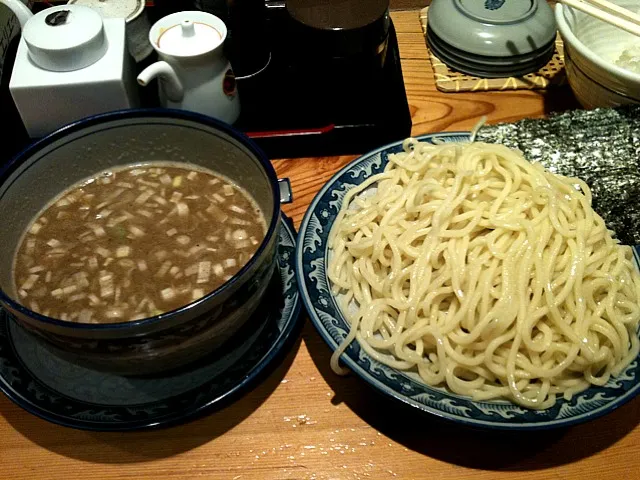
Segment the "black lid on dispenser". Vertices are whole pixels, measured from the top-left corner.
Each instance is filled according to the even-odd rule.
[[[345,57],[364,54],[375,54],[376,50],[384,43],[388,35],[390,22],[389,13],[389,0],[286,0],[286,8],[292,20],[292,33],[298,43],[299,47],[314,55],[319,55],[327,57]]]

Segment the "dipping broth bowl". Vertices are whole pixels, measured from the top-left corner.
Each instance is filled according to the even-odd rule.
[[[91,117],[65,127],[34,144],[16,157],[0,171],[0,223],[3,227],[0,244],[0,304],[14,316],[17,322],[56,352],[77,363],[123,375],[154,374],[183,366],[205,356],[224,344],[246,321],[261,302],[276,266],[276,246],[280,217],[280,196],[277,177],[267,157],[250,140],[227,125],[205,116],[172,110],[129,110]],[[34,217],[58,195],[78,182],[106,169],[157,160],[190,163],[224,175],[253,196],[264,215],[267,228],[265,237],[255,254],[240,271],[220,287],[200,299],[175,310],[145,319],[120,323],[84,324],[49,318],[27,308],[18,301],[13,280],[12,263],[23,233]]]

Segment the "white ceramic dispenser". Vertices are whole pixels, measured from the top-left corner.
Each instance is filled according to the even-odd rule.
[[[64,5],[46,9],[35,15],[19,0],[0,0],[13,11],[21,25],[22,33],[9,86],[11,94],[30,137],[35,138],[45,136],[60,127],[84,117],[115,110],[138,107],[138,98],[132,59],[126,51],[124,19],[103,19],[100,14],[90,8],[74,5]]]
[[[154,78],[158,78],[160,103],[163,107],[189,110],[210,116],[231,124],[237,120],[240,113],[240,105],[232,69],[223,51],[227,30],[224,22],[214,15],[198,11],[185,11],[169,15],[161,19],[151,27],[149,39],[161,60],[149,66],[137,76],[139,84],[145,86]]]

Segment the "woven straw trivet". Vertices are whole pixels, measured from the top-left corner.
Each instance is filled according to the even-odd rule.
[[[471,76],[451,69],[432,53],[427,45],[428,51],[434,71],[437,89],[444,92],[486,91],[497,90],[525,90],[544,89],[554,86],[564,85],[566,81],[564,67],[563,44],[559,35],[556,40],[556,50],[550,61],[538,71],[521,77],[499,78],[488,79]],[[428,6],[420,11],[420,21],[426,42]]]

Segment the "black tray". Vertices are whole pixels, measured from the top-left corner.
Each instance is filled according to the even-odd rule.
[[[286,38],[275,38],[272,50],[272,60],[267,75],[262,74],[260,80],[239,81],[238,86],[244,111],[237,126],[256,141],[271,158],[334,155],[363,153],[388,143],[406,138],[411,133],[411,119],[405,91],[395,30],[391,24],[386,57],[382,68],[370,64],[337,60],[323,64],[315,73],[292,63],[284,51],[278,49],[287,42]],[[271,18],[268,25],[278,31],[287,31],[280,24],[283,19]],[[286,15],[281,10],[271,15]]]
[[[269,8],[267,20],[267,37],[272,46],[270,66],[260,75],[250,79],[237,81],[243,112],[236,126],[254,140],[271,158],[304,157],[363,153],[385,144],[406,138],[411,133],[411,118],[405,91],[395,30],[391,24],[386,55],[383,68],[338,58],[315,69],[308,67],[314,64],[314,59],[307,59],[304,67],[295,64],[288,55],[288,45],[296,39],[287,38],[287,14],[284,8]],[[14,38],[7,52],[3,77],[0,82],[0,113],[7,121],[8,126],[0,135],[0,163],[8,159],[28,144],[29,140],[8,90],[9,80],[19,40]],[[144,107],[157,107],[157,98],[155,84],[140,90]],[[167,8],[151,7],[148,12],[152,22],[170,12]],[[155,60],[155,54],[138,66],[139,70]]]

